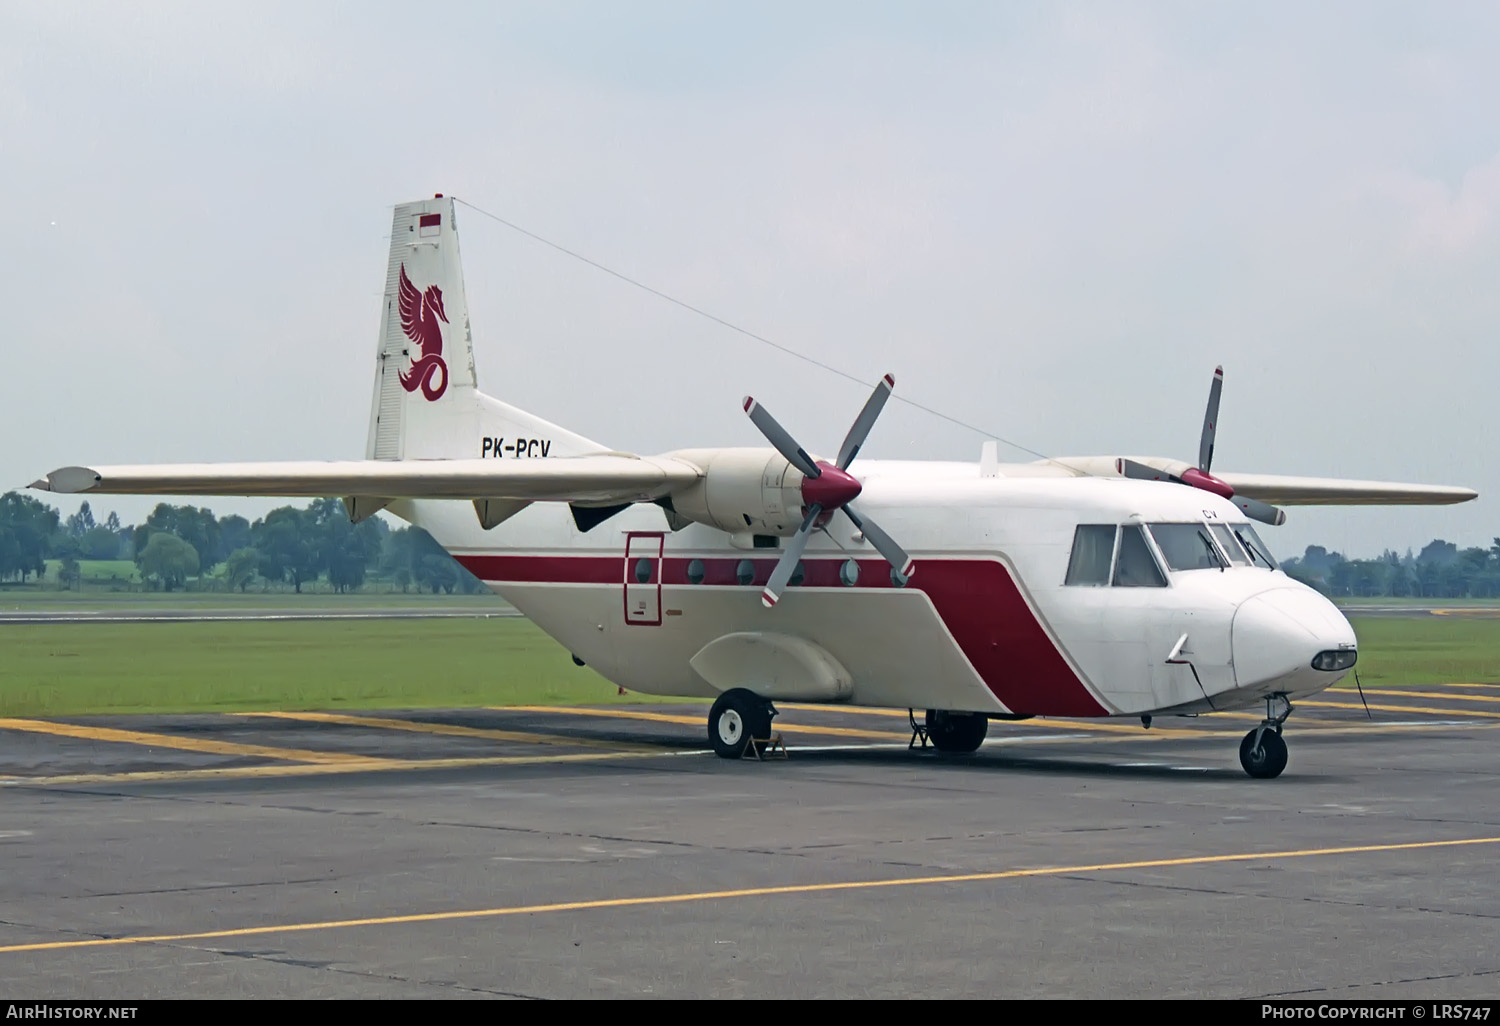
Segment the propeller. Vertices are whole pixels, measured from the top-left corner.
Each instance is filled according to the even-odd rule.
[[[913,562],[905,550],[870,518],[857,512],[852,504],[863,488],[860,482],[846,471],[858,453],[894,388],[894,377],[887,373],[880,381],[856,418],[841,446],[835,463],[814,460],[767,410],[750,397],[744,399],[744,409],[751,420],[782,456],[803,475],[802,496],[805,503],[803,522],[787,544],[762,593],[762,602],[768,608],[774,607],[796,568],[812,532],[826,513],[842,511],[901,576],[908,577],[913,573]]]
[[[1200,444],[1198,467],[1185,470],[1178,476],[1126,458],[1116,459],[1116,469],[1121,475],[1132,479],[1167,481],[1201,489],[1221,496],[1239,508],[1250,518],[1276,527],[1285,522],[1285,511],[1256,499],[1237,495],[1229,484],[1211,475],[1210,471],[1216,436],[1216,427],[1223,385],[1223,369],[1220,365],[1214,371]]]

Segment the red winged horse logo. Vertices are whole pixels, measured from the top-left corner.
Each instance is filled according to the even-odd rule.
[[[400,383],[410,393],[420,386],[427,401],[436,401],[445,392],[448,381],[448,371],[441,355],[443,342],[440,322],[447,323],[441,289],[433,284],[422,293],[412,284],[405,271],[403,263],[400,269],[399,288],[399,308],[402,325],[406,334],[418,346],[418,355],[413,356],[410,371],[399,373]]]

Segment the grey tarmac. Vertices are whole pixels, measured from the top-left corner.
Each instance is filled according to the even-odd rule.
[[[1252,781],[1237,766],[1237,740],[1257,719],[1240,713],[1190,720],[993,723],[988,743],[972,757],[907,750],[906,714],[784,707],[778,721],[788,758],[726,762],[706,752],[702,706],[669,703],[594,710],[536,708],[0,720],[0,993],[36,998],[288,997],[720,997],[1483,998],[1499,993],[1500,762],[1494,754],[1500,720],[1472,718],[1478,688],[1427,686],[1414,711],[1365,717],[1354,695],[1333,691],[1289,721],[1290,767],[1278,781]]]

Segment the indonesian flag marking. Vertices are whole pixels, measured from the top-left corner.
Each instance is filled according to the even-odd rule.
[[[427,238],[436,237],[440,234],[441,214],[426,214],[419,217],[418,232],[419,238]]]

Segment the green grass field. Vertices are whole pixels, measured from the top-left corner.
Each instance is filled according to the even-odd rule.
[[[80,578],[85,585],[102,585],[110,583],[139,583],[140,579],[135,563],[130,560],[79,560]],[[61,561],[56,559],[45,560],[45,578],[50,581],[57,581]]]
[[[1352,607],[1388,606],[1393,607],[1443,608],[1500,608],[1500,599],[1480,597],[1446,598],[1430,598],[1383,596],[1374,597],[1337,597],[1333,599],[1336,605]]]
[[[1356,669],[1364,686],[1383,687],[1461,682],[1470,683],[1500,682],[1500,619],[1421,616],[1408,618],[1382,617],[1350,617],[1361,649]],[[1341,686],[1354,687],[1352,676]]]
[[[327,592],[298,594],[288,591],[266,592],[149,592],[117,593],[93,591],[30,591],[0,587],[0,612],[87,609],[126,613],[132,609],[205,609],[344,610],[401,608],[466,609],[484,610],[509,608],[498,595],[486,592],[473,595],[360,591],[340,595]]]
[[[0,625],[0,716],[74,715],[92,713],[446,707],[541,703],[595,703],[621,700],[614,685],[572,662],[568,652],[527,621],[466,619],[278,622]]]
[[[49,716],[99,713],[449,707],[518,704],[567,704],[633,701],[592,671],[574,666],[567,651],[524,620],[460,620],[0,625],[0,716]],[[1500,681],[1500,620],[1363,618],[1353,621],[1362,646],[1358,669],[1366,687]]]

